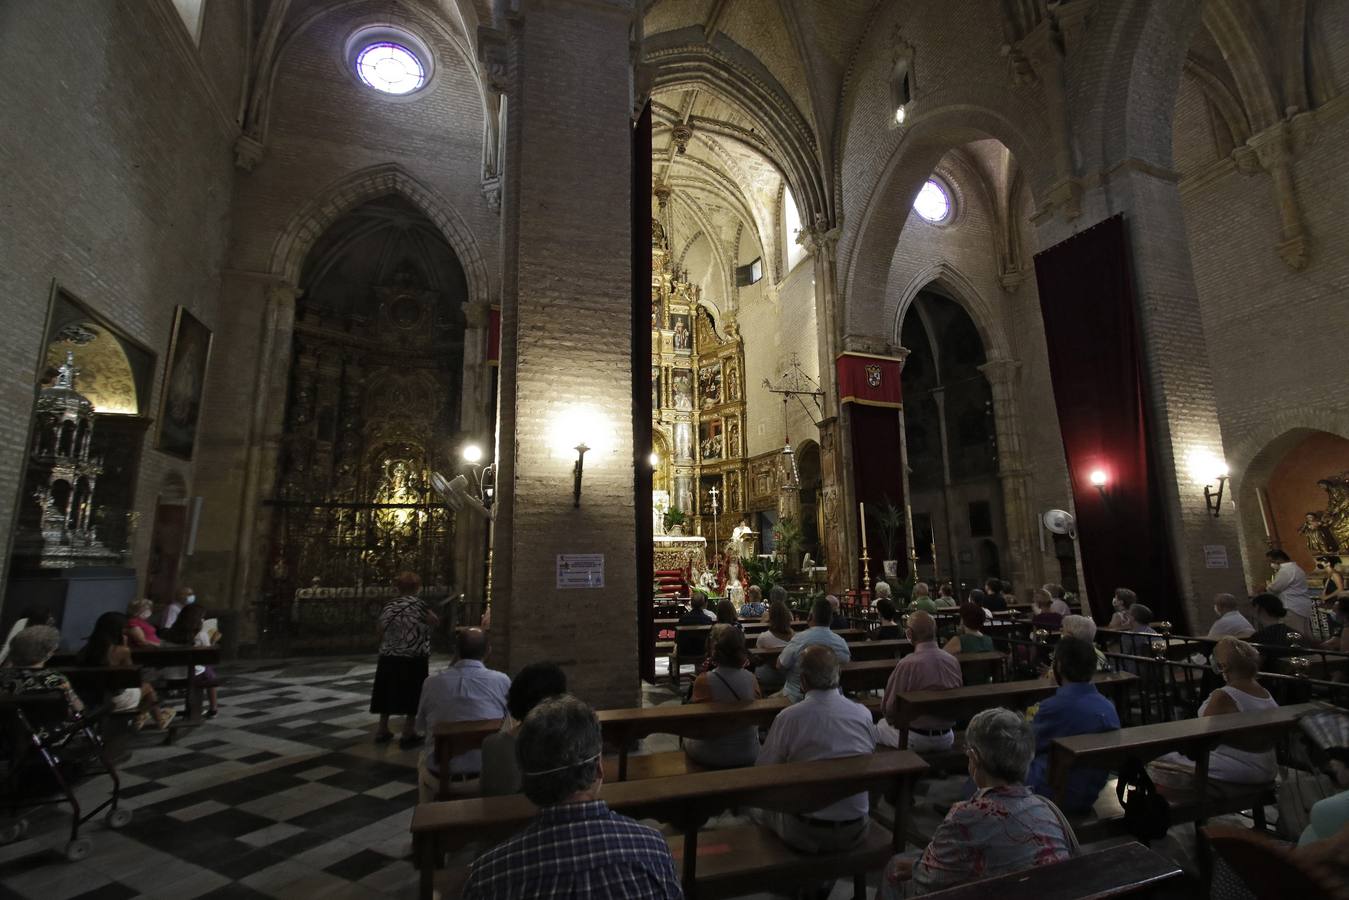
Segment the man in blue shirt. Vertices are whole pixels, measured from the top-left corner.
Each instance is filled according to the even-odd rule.
[[[1059,687],[1055,694],[1040,704],[1032,722],[1036,743],[1036,754],[1031,764],[1027,782],[1037,794],[1053,798],[1054,790],[1049,781],[1049,753],[1054,738],[1097,733],[1121,728],[1118,713],[1111,701],[1099,693],[1092,681],[1096,668],[1096,657],[1091,644],[1078,638],[1064,637],[1058,642],[1053,663],[1053,673]],[[1108,772],[1101,769],[1074,767],[1070,772],[1064,806],[1066,813],[1083,813],[1090,810],[1108,778]]]
[[[777,661],[777,667],[784,672],[786,677],[783,693],[794,703],[803,699],[803,691],[801,686],[799,658],[804,648],[817,644],[826,645],[835,652],[841,664],[850,661],[850,651],[845,639],[831,630],[830,625],[833,618],[833,608],[829,600],[821,598],[814,603],[809,620],[809,627],[797,633],[782,650]]]
[[[482,854],[472,864],[462,896],[465,900],[512,900],[545,896],[554,900],[587,900],[606,897],[615,900],[682,900],[682,890],[668,844],[659,831],[610,810],[599,797],[603,780],[601,731],[597,717],[587,704],[567,694],[542,701],[529,712],[518,734],[516,747],[524,795],[540,809],[530,824],[513,837]]]

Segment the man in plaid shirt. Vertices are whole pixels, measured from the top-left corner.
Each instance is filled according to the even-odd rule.
[[[525,795],[540,808],[536,818],[521,833],[483,854],[473,863],[462,896],[465,900],[514,900],[518,898],[577,898],[682,898],[682,891],[667,843],[658,831],[612,811],[598,798],[602,782],[601,733],[597,717],[587,704],[567,694],[543,701],[528,714],[518,734],[516,748]]]

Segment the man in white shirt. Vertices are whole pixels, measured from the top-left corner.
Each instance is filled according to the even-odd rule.
[[[1283,550],[1271,549],[1265,553],[1276,573],[1265,590],[1278,596],[1287,612],[1284,622],[1291,629],[1310,639],[1313,600],[1305,572]]]
[[[833,608],[828,600],[821,598],[814,603],[807,628],[796,633],[780,653],[777,662],[777,667],[785,673],[785,681],[782,693],[794,703],[803,699],[804,693],[800,678],[801,657],[804,650],[813,645],[825,645],[835,653],[840,663],[850,661],[851,653],[845,639],[830,629],[830,625],[833,615]]]
[[[839,693],[840,660],[828,646],[812,645],[800,653],[800,680],[806,691],[804,700],[780,712],[772,723],[756,765],[833,759],[874,753],[878,736],[869,710]],[[758,810],[755,817],[779,836],[788,845],[805,853],[824,853],[850,848],[864,841],[868,828],[868,794],[863,791],[806,815]]]
[[[504,718],[507,714],[507,700],[511,679],[504,673],[487,669],[483,662],[490,648],[487,632],[479,628],[467,628],[458,632],[456,639],[457,661],[443,672],[428,677],[423,686],[416,721],[417,731],[430,735],[437,724]],[[430,740],[419,764],[419,795],[422,803],[433,800],[439,788],[440,776],[434,756],[434,740]],[[464,781],[477,777],[481,770],[481,751],[474,749],[455,756],[450,759],[450,781]]]
[[[1218,616],[1207,635],[1211,639],[1218,639],[1225,636],[1230,636],[1244,640],[1249,638],[1255,630],[1251,623],[1239,610],[1238,602],[1234,595],[1227,593],[1217,594],[1214,600],[1214,612]]]

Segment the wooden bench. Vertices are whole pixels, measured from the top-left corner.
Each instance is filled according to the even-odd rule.
[[[1158,785],[1171,805],[1172,824],[1189,821],[1200,823],[1215,815],[1255,810],[1257,825],[1263,821],[1263,805],[1273,800],[1273,783],[1254,785],[1210,784],[1208,777],[1209,753],[1217,746],[1232,742],[1271,741],[1293,728],[1301,715],[1323,707],[1316,704],[1302,704],[1269,710],[1230,714],[1143,725],[1111,731],[1055,739],[1051,747],[1049,781],[1061,806],[1065,801],[1070,770],[1079,764],[1106,770],[1130,758],[1145,763],[1176,750],[1195,762],[1194,778],[1189,788],[1179,789]],[[1112,815],[1103,820],[1083,820],[1080,827],[1091,833],[1101,830],[1108,834],[1119,819]]]
[[[1092,900],[1150,893],[1164,882],[1169,889],[1174,880],[1183,876],[1183,870],[1168,859],[1136,842],[1130,842],[1096,852],[1083,854],[1062,862],[970,882],[924,895],[935,900],[984,900],[990,896],[1002,900],[1041,900],[1045,898],[1073,897],[1077,900]]]
[[[696,643],[700,649],[692,663],[700,663],[706,656],[705,650],[707,635],[715,623],[705,625],[690,625],[676,626],[674,646],[669,659],[670,678],[677,691],[682,683],[682,667],[692,662],[681,655],[680,647],[681,639],[691,648]],[[841,629],[834,632],[848,642],[859,642],[865,640],[865,632],[858,629]],[[764,624],[752,632],[755,626],[751,625],[744,628],[747,638],[767,630],[768,625]]]
[[[865,876],[903,848],[903,820],[892,833],[873,821],[866,841],[852,851],[806,856],[789,849],[761,825],[699,831],[710,817],[731,809],[754,808],[806,814],[855,793],[881,790],[899,810],[908,810],[912,780],[927,769],[925,761],[906,750],[844,758],[706,772],[606,785],[602,797],[611,810],[636,818],[650,818],[674,826],[682,835],[668,839],[681,868],[686,898],[726,897],[761,890],[793,890],[804,880],[852,876],[860,897],[865,897]],[[474,843],[493,844],[520,830],[537,810],[523,794],[420,804],[415,809],[411,828],[420,875],[419,897],[430,898],[439,881],[443,900],[457,895],[456,885],[462,883],[453,872],[434,874],[441,852]],[[733,852],[698,855],[699,841],[729,845]]]
[[[1058,687],[1054,682],[1044,679],[1025,680],[966,686],[948,690],[900,691],[896,696],[896,710],[902,724],[924,715],[930,715],[957,720],[964,720],[983,710],[1004,707],[1017,710],[1023,710],[1055,693]],[[1092,681],[1102,692],[1112,694],[1117,708],[1120,704],[1119,698],[1138,680],[1137,676],[1127,673],[1097,673]]]
[[[842,664],[840,675],[840,683],[845,692],[851,692],[884,689],[896,664],[895,660],[855,661]],[[967,683],[973,681],[977,683],[986,671],[991,671],[995,680],[999,678],[1006,659],[1005,655],[997,651],[953,654],[960,663]]]
[[[881,640],[848,641],[851,661],[884,660],[893,661],[911,651],[912,643],[905,639],[885,639]],[[758,662],[775,665],[783,648],[759,650],[751,647],[750,654]]]
[[[199,724],[202,720],[202,689],[191,676],[194,665],[218,665],[222,656],[219,647],[194,647],[170,645],[163,645],[155,648],[132,648],[131,655],[134,664],[145,668],[159,670],[181,668],[186,668],[188,676],[185,680],[187,714],[184,721],[188,724]],[[50,666],[64,671],[81,668],[75,654],[59,654],[49,661]]]

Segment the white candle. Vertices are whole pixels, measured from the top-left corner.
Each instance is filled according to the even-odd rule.
[[[864,552],[867,550],[866,525],[864,503],[859,503],[859,515],[861,527],[861,538],[862,548]]]

